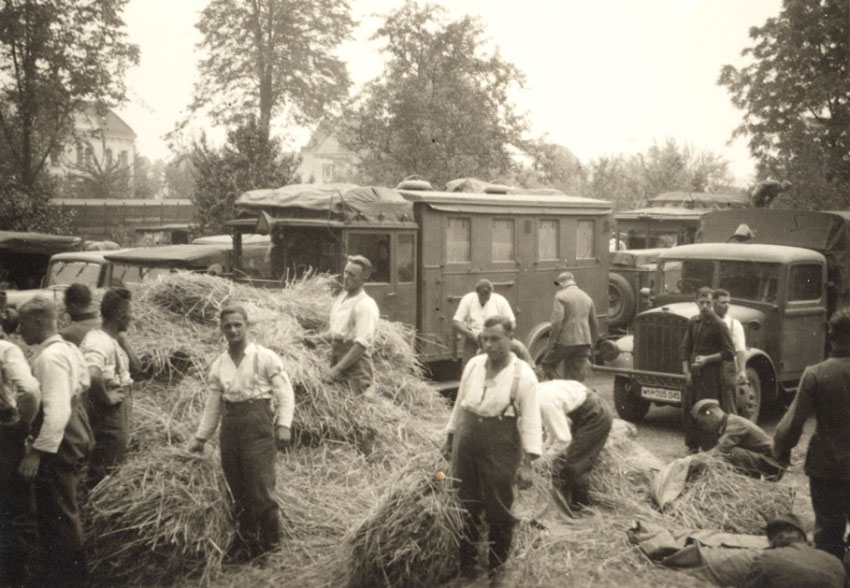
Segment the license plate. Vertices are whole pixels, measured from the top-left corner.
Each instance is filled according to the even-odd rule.
[[[670,402],[681,402],[681,391],[658,388],[646,387],[641,387],[641,397],[650,400]]]

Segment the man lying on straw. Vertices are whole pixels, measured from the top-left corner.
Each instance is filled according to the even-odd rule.
[[[228,350],[219,355],[210,368],[209,379],[209,393],[196,437],[190,446],[191,451],[202,452],[206,441],[215,431],[221,420],[220,445],[222,468],[233,499],[240,540],[235,542],[231,555],[236,559],[255,558],[272,549],[279,543],[281,534],[278,504],[274,496],[275,480],[275,443],[282,450],[291,440],[290,427],[294,410],[294,394],[281,358],[273,351],[247,340],[248,322],[247,312],[240,306],[227,306],[220,311],[220,328],[228,343]]]
[[[459,550],[461,574],[466,577],[477,576],[477,544],[480,534],[479,524],[482,513],[486,516],[489,527],[489,573],[493,578],[509,555],[515,519],[510,511],[514,498],[512,485],[519,472],[520,484],[531,484],[530,463],[541,454],[542,434],[539,405],[536,392],[537,378],[529,365],[515,356],[510,350],[512,331],[510,318],[498,316],[486,319],[480,339],[485,353],[471,358],[463,372],[455,404],[447,428],[447,439],[442,452],[451,459],[453,477],[459,481],[458,496],[467,513]]]
[[[741,474],[756,478],[764,477],[768,481],[779,481],[784,473],[784,469],[772,456],[773,444],[771,438],[756,424],[740,416],[726,413],[722,410],[718,401],[714,399],[703,399],[693,405],[692,414],[701,448],[705,450],[715,448],[724,459],[738,470]]]
[[[553,465],[553,483],[563,496],[570,511],[579,510],[589,503],[588,492],[588,476],[605,444],[612,426],[613,418],[610,410],[597,394],[579,382],[568,380],[553,380],[538,384],[537,391],[543,424],[549,434],[553,450],[557,455]]]
[[[131,390],[133,382],[131,370],[139,372],[140,364],[126,338],[126,332],[132,320],[131,292],[124,288],[109,288],[101,300],[102,326],[88,331],[79,346],[87,363],[91,379],[91,388],[88,395],[87,409],[94,436],[95,446],[90,459],[88,481],[89,486],[93,487],[125,460],[129,436],[132,405]]]

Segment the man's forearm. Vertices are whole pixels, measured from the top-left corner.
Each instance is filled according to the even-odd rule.
[[[682,364],[682,373],[686,375],[690,373],[690,366],[688,361],[683,359]]]
[[[342,358],[333,368],[342,371],[348,368],[362,358],[365,352],[365,348],[359,343],[354,343],[344,356]]]
[[[550,328],[548,345],[549,349],[553,348],[557,342],[558,337],[561,331],[562,321],[556,321],[551,323],[551,328]]]

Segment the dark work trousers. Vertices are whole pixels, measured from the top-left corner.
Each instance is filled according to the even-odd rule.
[[[612,426],[613,418],[610,411],[603,401],[593,392],[589,391],[586,400],[570,414],[572,440],[566,450],[555,459],[555,477],[554,482],[570,504],[589,504],[588,493],[588,477],[598,458],[606,442]]]
[[[458,428],[455,433],[452,455],[452,476],[458,480],[458,496],[467,513],[459,550],[461,567],[474,565],[477,554],[477,543],[480,538],[481,514],[485,514],[489,529],[490,550],[488,556],[490,569],[497,568],[507,559],[510,551],[515,520],[510,510],[513,502],[513,484],[522,456],[520,437],[516,417],[480,417],[469,411],[464,411]]]
[[[279,543],[281,534],[278,503],[275,498],[275,465],[276,449],[274,433],[274,416],[268,399],[255,399],[235,403],[223,402],[223,414],[220,433],[220,445],[222,468],[233,498],[235,514],[241,538],[254,555],[270,550]]]
[[[45,577],[41,586],[78,586],[86,581],[86,560],[84,552],[84,539],[79,509],[77,491],[91,446],[91,430],[83,403],[74,398],[72,405],[72,414],[66,427],[61,445],[56,454],[42,454],[38,471],[33,481],[38,527],[42,548],[42,558]]]
[[[33,498],[31,486],[17,471],[24,454],[27,426],[19,422],[0,424],[0,586],[21,586],[25,580],[26,566],[31,548],[35,545],[34,539],[36,535]]]
[[[553,348],[547,352],[540,361],[547,379],[564,379],[582,382],[585,378],[590,356],[590,345],[580,345],[564,346],[556,343]],[[558,369],[563,362],[563,375],[558,374]]]
[[[685,387],[682,397],[682,418],[686,446],[691,449],[699,447],[699,437],[691,413],[693,405],[698,401],[704,399],[714,399],[720,401],[723,388],[723,375],[721,362],[714,362],[699,368],[692,367],[692,385]]]
[[[88,475],[88,487],[93,487],[126,459],[132,408],[131,387],[124,387],[125,397],[123,401],[113,406],[93,397],[90,393],[86,403],[90,421],[94,435],[95,445],[90,459]]]
[[[810,489],[813,509],[815,514],[814,544],[816,548],[831,553],[843,561],[845,549],[844,534],[847,521],[850,520],[850,478],[842,480],[810,477]]]
[[[732,465],[742,474],[757,479],[763,475],[767,481],[778,481],[784,473],[784,468],[770,456],[762,454],[739,447],[734,447],[723,454],[726,461]]]
[[[371,358],[364,355],[356,362],[344,371],[341,379],[349,384],[351,390],[355,393],[359,394],[365,392],[373,383],[373,366]],[[339,339],[332,340],[331,357],[331,366],[335,365],[342,359],[355,343],[352,341],[346,341]]]
[[[731,361],[724,361],[722,364],[723,383],[722,391],[720,403],[722,410],[728,414],[738,415],[737,404],[737,389],[736,380],[737,374],[735,370],[735,363]]]

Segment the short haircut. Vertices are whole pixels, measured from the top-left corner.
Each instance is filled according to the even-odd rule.
[[[124,304],[128,304],[132,298],[131,293],[128,289],[121,287],[114,287],[108,289],[103,296],[100,307],[101,315],[104,320],[111,320],[117,317],[118,312]]]
[[[484,327],[487,328],[493,327],[498,325],[502,325],[505,332],[508,336],[512,336],[513,333],[512,322],[510,318],[502,315],[495,315],[487,318],[484,322]]]
[[[731,298],[731,294],[728,290],[720,288],[718,289],[713,290],[712,295],[712,299],[716,300],[723,296]]]
[[[357,265],[361,267],[363,271],[363,280],[367,279],[371,276],[372,270],[372,265],[370,261],[365,257],[361,255],[353,255],[347,257],[347,262]]]
[[[225,316],[232,314],[237,314],[242,316],[246,323],[248,323],[248,315],[246,310],[243,306],[234,304],[232,305],[228,305],[222,308],[219,314],[219,320],[220,322],[224,320]]]
[[[696,297],[697,298],[707,297],[711,298],[713,294],[711,288],[707,287],[701,287],[697,290]]]
[[[64,302],[65,306],[88,307],[92,301],[92,296],[90,288],[84,284],[78,283],[73,283],[65,290],[64,297]]]
[[[494,288],[493,284],[490,280],[486,279],[481,279],[476,283],[475,288],[476,292],[480,290],[486,289],[491,292],[492,292]]]
[[[18,310],[18,315],[20,320],[37,320],[44,323],[55,321],[56,317],[56,309],[53,302],[41,296],[37,296],[24,303]]]
[[[829,328],[829,337],[832,342],[842,347],[850,347],[850,308],[846,308],[835,312],[831,317],[828,324]]]

